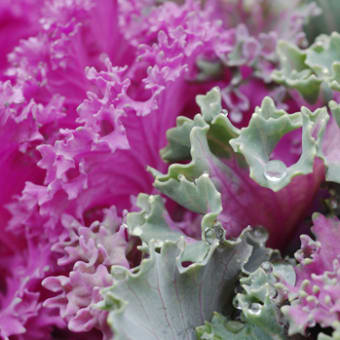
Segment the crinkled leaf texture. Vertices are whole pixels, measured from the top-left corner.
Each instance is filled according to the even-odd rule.
[[[201,214],[201,208],[197,205],[204,200],[197,192],[189,200],[186,194],[187,187],[198,187],[199,180],[205,173],[209,175],[217,190],[221,194],[222,212],[217,219],[226,228],[228,236],[237,236],[246,225],[262,225],[271,232],[271,242],[277,246],[288,238],[294,227],[303,216],[324,176],[324,168],[320,159],[324,158],[321,149],[321,143],[328,118],[327,110],[323,108],[312,112],[305,108],[300,112],[289,114],[283,110],[276,109],[271,99],[266,98],[260,107],[256,108],[247,127],[240,129],[234,127],[221,107],[221,96],[218,88],[214,88],[204,96],[198,96],[197,101],[202,113],[195,116],[193,120],[182,117],[178,119],[178,127],[168,130],[169,145],[161,151],[165,160],[180,161],[191,159],[188,164],[171,164],[166,175],[161,174],[155,170],[151,170],[155,178],[154,186],[163,193],[185,207]],[[293,144],[301,141],[301,155],[293,153]],[[285,147],[276,151],[276,146],[285,138]],[[278,220],[284,224],[279,232],[276,225]],[[211,226],[215,219],[207,220],[207,225]],[[207,199],[206,204],[214,205],[212,200]],[[302,134],[299,133],[298,129],[302,129]]]
[[[311,103],[315,103],[319,97],[320,90],[322,90],[322,96],[324,100],[331,96],[330,90],[340,91],[340,64],[339,60],[340,52],[340,33],[334,32],[329,35],[320,35],[311,46],[305,49],[301,49],[294,45],[286,41],[280,42],[278,46],[278,52],[281,64],[281,69],[273,72],[272,75],[273,80],[288,87],[296,89],[300,92],[305,99]]]
[[[27,34],[34,34],[36,25],[39,33],[19,43],[9,57],[9,66],[3,76],[10,77],[13,87],[8,81],[1,84],[0,94],[3,103],[0,107],[2,134],[1,162],[2,168],[0,201],[1,205],[0,217],[3,227],[9,227],[18,237],[17,251],[13,251],[11,257],[20,256],[27,237],[49,249],[58,244],[60,250],[67,258],[70,221],[78,222],[77,233],[82,242],[71,247],[74,252],[66,268],[56,262],[56,253],[52,254],[53,265],[50,272],[42,272],[39,283],[47,276],[56,295],[46,305],[58,306],[60,312],[54,324],[58,326],[65,319],[69,328],[78,332],[88,331],[93,327],[101,329],[102,319],[90,305],[97,297],[96,292],[105,285],[111,252],[106,247],[98,249],[104,236],[104,228],[98,232],[92,222],[101,220],[105,209],[114,205],[121,216],[123,210],[131,207],[131,196],[143,192],[152,192],[152,178],[145,170],[147,163],[162,171],[166,167],[159,156],[159,149],[165,145],[165,131],[175,124],[175,118],[185,107],[192,104],[195,94],[203,92],[209,84],[202,85],[188,80],[194,78],[197,57],[201,55],[215,55],[215,49],[227,45],[223,27],[210,17],[209,12],[201,10],[198,1],[188,1],[182,6],[168,2],[159,7],[154,1],[78,0],[50,0],[40,6],[41,1],[6,1],[7,7],[30,2],[40,13],[36,15],[31,10],[28,21],[34,21],[33,31],[27,27]],[[20,317],[9,310],[17,324],[12,323],[9,335],[14,336],[25,331],[27,317],[22,309]],[[23,280],[16,269],[7,265],[1,280]],[[38,289],[34,313],[39,315],[43,301],[51,297]],[[12,302],[10,294],[0,294],[2,312]],[[10,248],[14,239],[8,231],[1,233],[0,239]],[[88,256],[80,256],[80,251],[92,247],[93,241],[95,250],[85,251]],[[90,225],[93,236],[95,240],[89,240],[86,230]],[[108,235],[115,241],[120,238],[114,231]],[[4,209],[8,205],[12,216],[8,226],[9,213]],[[31,336],[26,332],[22,336],[29,340]],[[125,244],[118,247],[124,253]],[[24,19],[29,11],[23,10]],[[49,258],[50,251],[42,254]]]
[[[106,209],[114,205],[120,218],[123,211],[132,207],[130,197],[141,192],[152,193],[152,177],[144,170],[147,164],[165,172],[166,166],[159,157],[159,149],[165,145],[165,131],[175,124],[176,116],[185,111],[189,116],[196,107],[193,98],[216,84],[227,86],[224,96],[225,104],[234,109],[239,124],[244,121],[266,94],[272,94],[280,105],[286,105],[283,87],[272,85],[269,75],[276,61],[275,48],[278,36],[299,43],[303,40],[302,22],[312,12],[298,0],[286,4],[280,3],[280,13],[276,13],[274,2],[245,7],[249,32],[241,25],[230,28],[231,21],[224,25],[219,22],[221,1],[210,0],[205,7],[195,0],[161,3],[155,0],[2,0],[0,4],[0,80],[1,170],[0,217],[2,228],[0,238],[1,280],[11,289],[1,289],[0,299],[2,336],[28,340],[47,339],[53,326],[66,327],[81,334],[89,330],[86,338],[104,331],[105,313],[91,307],[98,301],[100,288],[112,284],[108,269],[111,264],[125,264],[126,232],[112,224],[110,229],[102,225]],[[195,208],[204,216],[202,225],[213,225],[219,212],[218,193],[204,177],[193,184],[182,181],[196,198],[208,191],[212,199],[207,209],[204,200],[197,200]],[[187,224],[173,223],[172,227],[193,237],[196,226],[189,218]],[[218,77],[210,77],[216,61]],[[41,286],[42,280],[53,296]],[[44,306],[54,307],[48,313]],[[270,20],[279,16],[285,20]],[[233,8],[239,7],[237,2],[233,2]],[[71,333],[72,340],[79,337]],[[293,25],[281,25],[289,21]],[[237,75],[231,75],[237,67]]]
[[[131,271],[119,266],[113,266],[111,271],[116,283],[110,288],[103,290],[104,300],[101,307],[109,310],[108,322],[112,327],[115,335],[115,339],[122,340],[139,338],[143,340],[160,339],[195,339],[195,327],[201,324],[206,320],[210,320],[214,311],[220,312],[230,309],[230,304],[236,281],[243,267],[248,263],[256,262],[257,255],[256,248],[264,246],[265,234],[248,228],[235,241],[227,241],[223,238],[215,238],[209,241],[201,241],[197,243],[205,243],[208,248],[204,257],[196,244],[186,243],[182,237],[177,242],[169,241],[163,241],[161,248],[156,240],[151,240],[144,250],[148,252],[149,257],[143,260],[140,266]],[[270,257],[269,253],[264,260]]]
[[[255,271],[249,272],[244,271],[245,276],[240,279],[240,286],[242,291],[235,296],[233,304],[242,313],[234,320],[229,316],[225,317],[217,313],[215,313],[211,321],[197,328],[197,335],[200,340],[209,339],[219,340],[228,339],[238,340],[245,339],[273,339],[282,340],[287,339],[285,328],[285,320],[279,309],[280,305],[284,299],[284,295],[280,294],[276,286],[279,280],[283,279],[293,284],[295,283],[295,273],[292,265],[284,261],[274,251],[270,260],[262,263]]]
[[[166,240],[171,241],[175,241],[184,236],[180,228],[182,224],[175,223],[171,218],[165,209],[163,200],[160,196],[152,195],[140,194],[137,199],[137,206],[141,210],[137,212],[130,212],[127,216],[127,223],[129,234],[140,238],[144,242],[148,243],[153,239],[159,240],[161,242]],[[190,219],[187,223],[192,223]],[[186,240],[190,240],[189,236]]]
[[[226,339],[235,340],[272,340],[273,336],[266,333],[261,329],[251,324],[245,324],[241,322],[229,320],[225,317],[218,313],[214,313],[214,315],[211,321],[202,326],[197,329],[197,336],[199,340],[204,340],[208,339],[215,340],[222,340]],[[286,338],[278,337],[277,340]]]
[[[104,219],[102,223],[95,221],[88,227],[83,226],[74,218],[66,214],[62,216],[63,225],[69,230],[69,235],[60,238],[60,241],[53,245],[53,250],[63,256],[58,259],[58,265],[63,266],[67,265],[71,268],[66,275],[50,276],[43,280],[42,285],[57,295],[44,301],[44,306],[51,308],[58,308],[63,319],[68,322],[68,328],[74,332],[90,331],[94,328],[100,329],[103,334],[103,340],[113,337],[106,323],[107,313],[94,307],[95,303],[101,301],[100,289],[111,286],[113,282],[108,270],[113,264],[129,267],[125,253],[127,246],[124,229],[120,228],[121,222],[117,215],[115,207],[105,210]]]

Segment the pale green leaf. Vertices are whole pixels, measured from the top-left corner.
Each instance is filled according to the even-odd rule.
[[[278,52],[281,68],[272,73],[273,80],[288,87],[297,89],[307,101],[314,103],[319,97],[320,90],[323,90],[323,100],[327,101],[331,95],[330,89],[340,91],[340,33],[334,32],[330,35],[321,35],[316,40],[309,48],[303,50],[287,42],[281,41],[278,46]]]
[[[250,177],[262,186],[277,191],[288,185],[295,176],[312,173],[315,157],[323,158],[320,147],[328,117],[327,109],[322,108],[312,112],[305,108],[294,114],[289,114],[283,110],[276,109],[273,101],[269,98],[264,99],[261,107],[256,109],[250,120],[249,125],[241,130],[234,128],[225,114],[219,114],[215,111],[216,101],[216,89],[213,97],[209,92],[204,100],[200,96],[200,103],[204,102],[205,117],[208,117],[208,122],[202,115],[196,115],[193,121],[189,139],[190,143],[187,147],[191,149],[191,162],[187,164],[174,164],[169,167],[168,174],[164,175],[155,172],[155,187],[181,204],[183,203],[180,181],[186,183],[184,178],[191,183],[202,174],[208,173],[219,191],[221,190],[217,178],[223,175],[237,185],[237,179],[224,160],[239,155],[240,166],[244,166],[244,159],[250,170]],[[271,154],[275,147],[285,134],[302,127],[302,154],[296,163],[288,167],[279,160],[271,159]],[[212,102],[213,111],[210,115],[207,111],[209,107],[209,100]],[[192,209],[190,205],[184,204],[187,208]],[[171,143],[168,147],[171,149]]]
[[[290,43],[282,40],[278,45],[277,50],[281,66],[281,68],[272,72],[272,79],[280,84],[284,85],[289,88],[297,89],[306,100],[312,103],[316,102],[318,97],[322,80],[315,76],[313,72],[306,63],[307,54],[305,50],[302,50]]]
[[[230,143],[236,152],[240,153],[245,157],[250,169],[250,177],[262,186],[267,187],[275,191],[280,190],[290,183],[295,176],[312,173],[313,169],[314,160],[316,156],[322,157],[320,149],[322,139],[328,119],[328,114],[326,109],[322,108],[312,112],[306,108],[302,108],[301,112],[293,114],[287,114],[285,111],[276,109],[272,100],[268,97],[264,99],[261,107],[256,109],[249,123],[248,127],[241,129],[239,137],[231,140]],[[294,164],[288,167],[284,163],[279,160],[274,160],[270,158],[272,152],[277,144],[284,135],[291,131],[295,130],[302,126],[302,153],[298,161]]]
[[[141,210],[138,212],[130,212],[127,216],[127,223],[129,234],[135,236],[140,237],[142,241],[147,242],[147,243],[152,239],[163,241],[167,240],[170,241],[178,241],[182,235],[180,232],[175,231],[170,228],[167,222],[166,217],[167,212],[166,212],[162,198],[159,196],[140,194],[137,199],[137,205]]]
[[[283,340],[288,339],[284,325],[285,325],[284,317],[280,312],[279,307],[283,299],[276,287],[278,281],[284,275],[287,279],[287,272],[291,283],[295,284],[295,271],[291,265],[281,260],[278,262],[263,262],[261,266],[251,273],[246,273],[248,274],[239,281],[242,288],[242,293],[238,293],[234,300],[234,304],[241,313],[236,320],[215,313],[211,321],[204,324],[196,329],[199,340],[207,339],[220,340],[228,339],[233,340],[243,340],[250,339],[257,340],[268,339]],[[275,254],[276,257],[278,261],[278,254]]]
[[[164,148],[160,151],[161,157],[168,162],[172,162],[182,160],[190,159],[190,133],[194,125],[194,121],[185,117],[177,117],[177,126],[168,130],[166,134],[169,145]]]
[[[156,241],[149,241],[149,258],[144,259],[140,266],[131,271],[119,266],[112,266],[112,273],[116,283],[103,291],[104,301],[101,307],[109,311],[108,321],[112,328],[117,340],[127,340],[131,339],[150,340],[154,339],[173,340],[196,339],[195,328],[211,318],[215,311],[220,312],[229,310],[234,288],[243,265],[249,261],[253,261],[253,246],[248,243],[249,237],[255,242],[256,237],[250,229],[246,229],[236,241],[215,240],[211,243],[200,241],[210,245],[205,257],[184,268],[182,263],[187,260],[183,255],[187,246],[182,238],[177,243],[165,241],[159,253]]]
[[[198,340],[263,340],[273,340],[273,338],[262,330],[256,326],[238,321],[234,321],[227,318],[218,313],[214,313],[214,315],[211,322],[206,322],[204,325],[197,328],[197,336]]]

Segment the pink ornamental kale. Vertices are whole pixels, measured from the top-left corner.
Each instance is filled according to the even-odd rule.
[[[301,248],[295,255],[297,261],[296,272],[297,280],[294,287],[287,285],[291,305],[283,307],[284,313],[289,317],[290,323],[290,333],[293,334],[298,332],[304,333],[308,327],[313,327],[317,324],[324,328],[333,326],[335,322],[340,321],[339,316],[340,309],[339,300],[340,289],[339,285],[340,273],[339,243],[340,239],[340,222],[337,217],[327,218],[319,213],[314,216],[314,225],[311,230],[315,236],[315,240],[306,235],[301,235]]]
[[[176,117],[184,113],[192,116],[198,110],[193,98],[218,84],[223,90],[224,107],[230,109],[234,122],[242,126],[265,95],[272,94],[278,105],[294,109],[296,103],[282,87],[271,85],[268,75],[277,62],[274,51],[278,37],[302,38],[302,18],[288,35],[279,27],[264,27],[265,34],[250,35],[252,24],[240,17],[248,27],[231,25],[221,9],[225,1],[186,1],[182,4],[147,0],[139,1],[50,0],[42,2],[26,0],[0,4],[1,29],[8,38],[0,43],[2,53],[1,66],[0,104],[2,189],[0,194],[2,231],[0,239],[1,245],[1,307],[0,328],[2,338],[33,339],[47,339],[64,328],[80,333],[81,340],[98,334],[97,329],[108,337],[105,322],[105,312],[95,309],[100,289],[113,283],[108,270],[112,264],[131,265],[126,258],[131,240],[120,225],[124,210],[134,208],[133,197],[140,192],[153,193],[152,178],[145,170],[147,164],[162,172],[168,167],[160,158],[159,151],[166,143],[165,132],[175,125]],[[198,235],[188,220],[181,229],[189,235]],[[259,17],[262,12],[272,15],[271,6],[256,10]],[[310,15],[309,9],[302,13],[298,18]],[[240,11],[249,14],[249,7]]]
[[[0,266],[0,272],[5,281],[3,281],[1,286],[3,296],[1,300],[0,331],[0,335],[2,339],[8,339],[11,335],[15,334],[18,339],[39,339],[48,338],[51,330],[51,325],[63,328],[65,324],[56,311],[42,307],[41,295],[49,296],[48,292],[43,290],[41,286],[41,280],[47,275],[55,271],[54,264],[55,260],[50,258],[50,245],[44,246],[29,238],[28,245],[23,245],[13,244],[11,251],[15,253],[4,254],[4,247],[2,247]],[[11,241],[19,242],[14,237]]]
[[[119,230],[121,221],[117,216],[115,208],[105,211],[105,218],[101,224],[97,221],[92,223],[89,227],[82,226],[77,220],[67,214],[63,216],[62,223],[69,232],[69,236],[61,237],[60,241],[53,246],[54,251],[63,255],[57,262],[59,266],[73,265],[72,270],[66,275],[45,278],[42,285],[52,291],[60,294],[47,300],[43,303],[48,307],[56,307],[60,309],[60,314],[68,323],[68,328],[75,332],[88,331],[95,327],[103,332],[104,339],[109,339],[111,334],[106,322],[107,312],[98,310],[94,305],[101,300],[100,289],[112,285],[113,281],[108,269],[113,265],[120,265],[130,267],[125,255],[127,245],[125,229]]]
[[[2,0],[0,6],[0,20],[1,24],[0,29],[0,48],[1,52],[0,57],[0,66],[1,74],[8,65],[7,58],[7,54],[11,52],[18,43],[20,39],[27,38],[38,33],[40,25],[39,24],[40,13],[43,2],[42,0]],[[0,78],[3,79],[3,73]]]

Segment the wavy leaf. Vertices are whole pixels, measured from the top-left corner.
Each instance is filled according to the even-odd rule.
[[[240,282],[242,289],[242,293],[238,293],[234,299],[234,304],[241,312],[236,321],[227,316],[225,317],[217,313],[214,314],[211,322],[207,322],[202,326],[196,328],[198,339],[202,340],[207,339],[219,340],[228,339],[234,340],[253,339],[253,340],[272,339],[282,340],[287,339],[284,326],[284,319],[278,307],[282,301],[282,296],[279,295],[275,286],[279,278],[283,276],[290,282],[295,283],[295,273],[293,267],[282,261],[274,263],[265,262],[252,273],[248,273],[246,277],[241,278]]]
[[[197,328],[197,334],[198,340],[222,340],[226,339],[235,340],[273,340],[272,336],[265,333],[262,329],[255,326],[251,324],[245,323],[238,321],[234,321],[227,318],[218,313],[214,313],[214,315],[211,322],[206,322],[205,325],[201,326]]]
[[[191,125],[190,139],[192,162],[184,165],[180,164],[171,165],[167,175],[162,176],[156,173],[155,186],[159,189],[163,189],[167,180],[183,175],[190,179],[194,178],[206,171],[210,172],[215,165],[219,168],[223,168],[227,175],[231,176],[231,172],[218,158],[232,157],[232,151],[239,153],[245,158],[250,170],[250,177],[262,186],[276,191],[280,190],[288,184],[293,177],[303,174],[312,173],[315,156],[323,157],[320,151],[321,142],[329,116],[326,109],[322,108],[312,112],[304,107],[297,113],[289,114],[283,110],[276,109],[273,101],[268,97],[263,100],[261,107],[257,107],[251,118],[248,126],[240,130],[234,127],[224,113],[216,114],[215,107],[209,117],[207,110],[211,93],[216,93],[217,87],[207,94],[203,103],[202,97],[197,100],[205,114],[196,115]],[[302,127],[302,154],[298,161],[290,167],[286,167],[281,160],[271,160],[271,154],[278,143],[286,134]],[[169,134],[180,131],[181,127],[172,129]],[[215,98],[211,105],[216,105]],[[170,143],[166,148],[171,149]],[[189,131],[185,131],[186,137]]]
[[[241,285],[243,292],[236,295],[234,302],[242,312],[242,319],[249,324],[257,327],[262,330],[265,334],[271,338],[280,339],[286,339],[285,331],[284,327],[285,321],[283,316],[280,312],[279,308],[284,298],[279,293],[276,287],[278,283],[278,279],[284,280],[293,284],[295,283],[295,273],[292,265],[286,263],[281,260],[280,262],[263,262],[261,266],[255,271],[240,280]]]
[[[190,145],[190,133],[195,123],[190,119],[186,117],[177,117],[176,124],[176,128],[172,128],[168,130],[166,134],[169,145],[164,148],[160,151],[161,157],[165,160],[171,162],[182,160],[190,159],[190,148],[187,146]]]
[[[238,276],[242,269],[243,265],[250,261],[255,261],[252,242],[261,245],[263,241],[263,234],[258,238],[259,234],[247,228],[237,240],[233,241],[218,240],[217,238],[211,242],[199,241],[209,245],[209,250],[204,258],[187,266],[182,262],[187,260],[183,255],[187,246],[183,239],[176,242],[166,241],[158,252],[157,241],[150,241],[148,249],[149,253],[149,258],[143,260],[140,266],[131,271],[119,266],[112,266],[112,273],[116,283],[111,287],[103,291],[105,300],[101,307],[109,311],[108,321],[115,334],[115,339],[121,340],[134,339],[149,340],[154,339],[171,340],[195,339],[195,327],[201,324],[206,320],[210,320],[214,311],[220,312],[230,309],[230,303]]]
[[[323,94],[325,98],[329,97],[329,88],[340,92],[340,33],[334,32],[330,35],[320,35],[316,40],[309,48],[302,50],[288,42],[284,41],[280,42],[278,46],[278,52],[281,65],[281,69],[273,72],[272,77],[273,80],[288,87],[297,89],[308,102],[315,103],[319,97],[320,89],[326,90]],[[324,87],[321,86],[323,83]]]
[[[190,150],[191,162],[184,164],[172,164],[165,175],[150,169],[155,178],[154,186],[163,193],[188,209],[200,213],[212,212],[209,219],[203,219],[202,228],[212,227],[217,219],[227,231],[228,237],[237,236],[243,228],[249,225],[262,225],[270,231],[276,228],[277,220],[286,220],[286,225],[281,229],[288,235],[294,225],[299,219],[312,198],[324,176],[322,162],[317,160],[325,158],[320,148],[328,116],[327,110],[323,108],[312,112],[305,108],[294,114],[289,114],[283,110],[276,109],[271,99],[266,98],[260,107],[256,108],[247,127],[240,129],[234,127],[221,107],[217,103],[220,98],[219,89],[215,88],[206,95],[197,98],[203,114],[197,114],[191,122],[186,119],[187,128],[183,129],[182,120],[180,125],[168,131],[168,137],[172,139],[166,148],[167,156],[173,152],[177,157],[169,157],[165,160],[175,159],[181,161],[173,136],[185,142],[185,150]],[[294,143],[299,142],[299,138],[302,142],[302,152],[300,157],[290,153]],[[197,186],[205,175],[209,174],[210,182],[205,191]],[[277,233],[271,233],[272,241],[277,246],[285,240]],[[282,152],[278,153],[275,148],[285,137],[287,145]],[[217,203],[218,192],[221,193],[222,213]],[[288,167],[284,162],[288,156],[292,161]],[[300,136],[298,129],[302,129],[302,136]],[[303,197],[295,193],[304,193]],[[207,112],[211,106],[211,113]]]
[[[144,194],[140,194],[137,199],[137,205],[141,210],[138,212],[132,212],[128,214],[126,220],[128,228],[129,234],[142,238],[140,239],[148,244],[151,239],[161,240],[176,241],[180,239],[183,235],[179,232],[170,228],[167,221],[165,207],[162,198],[159,196],[151,196]]]
[[[273,102],[270,98],[265,98],[262,104],[261,108],[257,108],[252,116],[248,127],[242,129],[239,137],[230,142],[236,152],[242,153],[246,159],[250,169],[250,177],[262,186],[267,187],[275,191],[281,190],[291,182],[292,178],[296,176],[313,172],[314,159],[318,156],[321,157],[320,148],[321,142],[328,119],[328,114],[326,109],[322,108],[312,112],[303,106],[300,112],[293,114],[287,114],[285,111],[276,109]],[[302,152],[298,161],[294,164],[288,167],[280,160],[270,160],[271,154],[275,147],[284,135],[300,127],[302,127]]]

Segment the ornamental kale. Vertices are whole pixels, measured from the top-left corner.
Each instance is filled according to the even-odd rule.
[[[0,338],[5,340],[100,339],[217,339],[338,339],[340,328],[339,284],[340,196],[340,35],[335,22],[324,25],[325,20],[336,20],[340,7],[333,1],[294,0],[287,3],[277,0],[3,0],[0,5],[0,170]]]

